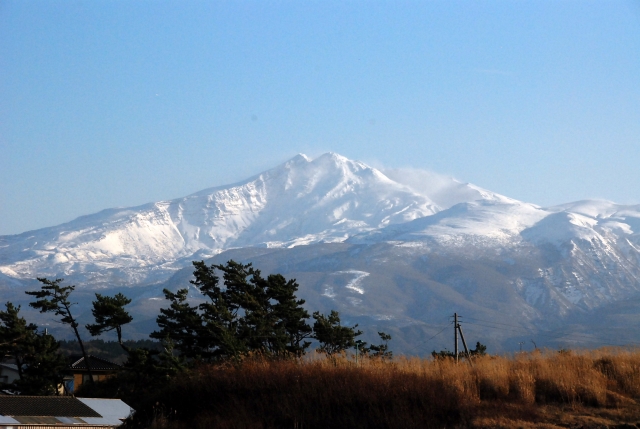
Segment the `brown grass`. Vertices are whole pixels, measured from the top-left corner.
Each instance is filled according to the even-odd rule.
[[[360,360],[358,364],[344,356],[333,360],[315,356],[304,360],[270,361],[250,358],[238,366],[201,366],[169,384],[166,389],[141,404],[134,423],[143,426],[175,428],[431,428],[451,427],[502,428],[606,427],[616,424],[640,422],[640,407],[636,402],[640,397],[640,351],[601,349],[587,352],[560,353],[551,351],[519,354],[514,357],[485,357],[474,360],[473,364],[400,357],[390,362],[373,359]]]

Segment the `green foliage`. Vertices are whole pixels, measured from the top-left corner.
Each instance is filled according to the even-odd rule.
[[[96,324],[87,324],[86,327],[93,336],[115,330],[117,334],[118,343],[127,354],[127,358],[123,365],[123,369],[115,379],[98,385],[85,386],[78,394],[89,396],[104,395],[108,397],[121,391],[131,394],[138,394],[155,388],[185,368],[183,358],[174,354],[174,343],[170,340],[159,342],[162,352],[156,348],[138,347],[130,348],[122,338],[122,326],[131,322],[134,318],[123,308],[132,301],[121,293],[119,293],[112,297],[96,294],[96,299],[93,303],[92,311]],[[184,301],[184,297],[180,298]]]
[[[313,312],[313,317],[315,321],[313,328],[314,337],[319,341],[320,345],[317,350],[330,356],[356,346],[355,338],[363,333],[360,330],[356,331],[357,325],[350,327],[341,326],[339,315],[337,311],[332,310],[328,317],[318,312]],[[362,347],[366,347],[366,343],[359,343]]]
[[[481,357],[486,355],[486,351],[487,347],[481,343],[477,341],[475,349],[469,350],[470,357]],[[434,359],[455,358],[455,354],[446,349],[439,352],[434,351],[433,350],[431,354]],[[459,358],[464,358],[466,357],[464,353],[459,353]]]
[[[51,335],[37,333],[37,325],[29,323],[19,315],[20,306],[16,307],[11,303],[7,302],[5,311],[0,311],[0,350],[4,358],[10,358],[17,367],[20,378],[8,387],[23,394],[30,395],[48,395],[55,394],[58,386],[62,381],[62,372],[67,364],[66,360],[59,352],[59,344]]]
[[[477,342],[476,345],[475,349],[470,350],[470,355],[473,356],[485,356],[487,347],[479,342]]]
[[[155,331],[150,334],[150,338],[161,339],[167,337],[171,338],[175,345],[185,357],[190,359],[203,358],[209,358],[210,353],[208,344],[215,341],[210,332],[206,332],[208,327],[203,325],[203,319],[198,310],[198,306],[193,306],[186,302],[188,295],[188,289],[181,289],[176,294],[164,289],[165,298],[170,301],[170,308],[159,309],[161,314],[157,317],[157,323],[160,328],[160,331]]]
[[[358,356],[366,357],[385,360],[391,360],[393,356],[393,352],[389,348],[388,342],[392,339],[391,335],[379,331],[378,334],[383,343],[378,345],[366,345],[369,344],[361,340],[355,340],[354,345],[357,360]],[[354,334],[358,335],[360,334],[356,333]]]
[[[73,285],[65,286],[60,285],[63,279],[57,279],[52,281],[45,278],[37,278],[42,284],[40,291],[27,291],[24,293],[35,297],[36,301],[29,304],[33,308],[40,310],[40,313],[51,312],[60,317],[61,323],[68,324],[72,329],[80,345],[87,367],[91,382],[93,382],[93,376],[88,357],[85,351],[83,343],[78,330],[78,323],[71,313],[71,307],[76,304],[69,301],[69,297],[75,288]]]
[[[260,271],[247,264],[230,261],[225,265],[207,265],[201,261],[193,263],[195,268],[193,284],[207,300],[198,306],[188,304],[188,289],[182,289],[174,293],[165,289],[164,295],[170,302],[169,308],[163,309],[157,319],[160,330],[152,333],[151,338],[171,340],[184,358],[208,361],[236,359],[250,352],[256,352],[270,356],[301,355],[310,343],[304,340],[311,336],[312,330],[306,322],[309,316],[303,306],[305,300],[297,300],[295,294],[299,286],[295,280],[287,280],[279,274],[263,277]],[[222,273],[224,288],[220,287],[220,279],[216,274],[216,270]]]
[[[0,311],[0,351],[2,358],[11,358],[17,366],[20,377],[21,375],[25,357],[29,352],[28,348],[37,332],[37,326],[31,323],[27,324],[26,320],[19,316],[20,306],[16,307],[10,302],[6,302],[6,311]]]
[[[96,340],[89,342],[88,347],[96,351],[96,355],[109,358],[116,354],[116,359],[123,363],[123,370],[118,372],[116,376],[98,383],[84,384],[74,393],[79,396],[90,397],[120,397],[131,401],[135,401],[136,396],[147,394],[160,387],[169,379],[185,369],[184,358],[174,353],[174,346],[172,341],[122,341],[122,326],[131,322],[134,318],[123,308],[132,301],[118,292],[114,297],[110,297],[97,294],[91,310],[97,323],[85,325],[93,336],[115,330],[118,337],[118,342],[105,342],[101,340]],[[79,343],[64,343],[67,351]],[[117,344],[117,350],[112,346]],[[123,349],[127,354],[122,354]]]
[[[96,324],[87,324],[86,327],[92,336],[97,336],[105,332],[115,330],[117,334],[118,342],[128,353],[127,347],[123,344],[122,337],[122,326],[131,322],[133,319],[123,307],[129,304],[132,300],[120,293],[112,297],[106,296],[96,293],[96,301],[93,301],[93,306],[92,313],[96,321]]]
[[[394,356],[392,352],[389,348],[388,342],[392,339],[391,335],[387,334],[383,332],[377,332],[383,342],[383,343],[379,345],[371,345],[369,348],[372,357],[375,357],[385,359],[390,359]]]
[[[72,315],[70,310],[71,306],[75,304],[69,301],[69,297],[71,293],[75,289],[75,285],[65,286],[59,286],[63,279],[57,279],[52,281],[45,278],[37,278],[42,283],[41,290],[37,291],[25,291],[26,294],[36,297],[36,301],[29,304],[33,308],[40,310],[41,313],[52,312],[57,316],[61,317],[60,322],[70,325],[73,329],[77,329],[79,325]]]
[[[25,366],[22,377],[14,383],[15,389],[24,395],[54,395],[58,393],[57,390],[58,386],[62,384],[64,374],[63,373],[68,363],[64,356],[59,353],[59,345],[52,335],[45,334],[40,335],[35,335],[28,346],[28,352],[25,356],[23,362]]]
[[[267,343],[271,353],[277,354],[284,352],[299,356],[309,347],[310,342],[304,340],[312,335],[312,330],[306,321],[309,317],[308,313],[302,306],[306,301],[296,299],[295,293],[298,289],[298,285],[295,280],[286,280],[281,274],[269,275],[265,283],[266,297],[268,301],[266,305],[267,311],[266,328],[274,333],[274,339],[272,344]]]
[[[434,349],[431,354],[434,359],[440,359],[455,358],[455,354],[452,352],[446,349],[436,352]]]

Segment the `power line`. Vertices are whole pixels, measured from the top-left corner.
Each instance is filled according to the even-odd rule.
[[[490,324],[506,326],[514,329],[521,330],[536,336],[541,336],[551,338],[556,338],[567,335],[573,337],[581,337],[585,339],[605,339],[605,338],[597,336],[586,334],[559,332],[553,335],[548,335],[532,332],[531,333],[532,329],[521,326],[519,326],[497,322],[483,320],[471,317],[466,317],[469,319]],[[473,324],[480,326],[488,327],[494,329],[505,329],[492,326],[488,326],[476,323],[470,322],[468,323]],[[631,341],[627,344],[640,344],[640,343]]]
[[[585,339],[604,339],[604,338],[592,335],[575,333],[559,332],[553,335],[548,335],[532,332],[533,331],[529,328],[490,321],[486,321],[478,319],[472,318],[468,318],[470,319],[487,323],[497,325],[507,326],[513,330],[528,331],[526,332],[533,335],[553,338],[557,338],[565,335],[574,337],[581,337]],[[468,322],[468,323],[480,326],[488,327],[494,329],[505,329],[493,326],[489,326],[478,323]],[[640,343],[636,342],[628,342],[634,344],[640,344]]]
[[[434,335],[426,340],[423,341],[419,343],[407,352],[407,354],[413,351],[417,348],[425,345],[426,343],[434,338],[439,335],[447,329],[453,322],[449,322],[444,328]]]
[[[507,326],[512,327],[521,327],[525,329],[527,329],[525,327],[508,324],[492,321],[488,321],[475,318],[471,317],[466,317],[466,319],[474,320],[476,321],[489,323],[494,324]],[[463,316],[459,316],[460,319]]]
[[[564,332],[560,332],[553,335],[530,332],[532,331],[527,328],[510,325],[500,324],[510,328],[503,328],[479,323],[469,322],[465,322],[468,324],[484,327],[497,330],[517,332],[521,333],[525,332],[534,336],[552,339],[557,339],[561,337],[567,337],[567,339],[572,339],[577,341],[596,340],[604,340],[604,338],[592,335],[576,334],[572,334]],[[640,343],[629,341],[622,344],[620,343],[601,343],[604,345],[613,346],[636,345],[640,345]],[[485,322],[488,323],[493,323],[498,324],[497,322]]]

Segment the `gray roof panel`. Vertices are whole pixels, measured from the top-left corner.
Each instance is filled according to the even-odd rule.
[[[102,417],[98,412],[76,398],[72,397],[44,396],[0,396],[0,414],[7,416],[55,416],[78,417]]]

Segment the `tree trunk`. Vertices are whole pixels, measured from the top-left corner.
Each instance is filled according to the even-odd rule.
[[[79,334],[76,324],[72,324],[73,329],[78,340],[82,353],[84,359],[85,365],[89,374],[89,378],[91,383],[93,384],[94,380],[92,372],[90,363],[84,347],[84,345]]]
[[[92,373],[91,366],[82,341],[79,332],[77,328],[78,324],[72,315],[69,307],[68,303],[63,303],[65,309],[68,316],[68,318],[71,322],[70,324],[73,329],[80,346],[86,367],[89,374],[90,383],[94,384],[94,378]]]
[[[131,351],[131,350],[129,347],[125,346],[122,340],[122,331],[120,326],[119,325],[116,329],[117,334],[118,338],[118,342],[120,345],[129,356]]]

